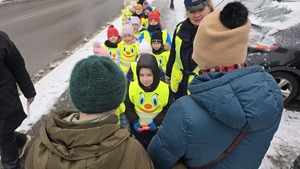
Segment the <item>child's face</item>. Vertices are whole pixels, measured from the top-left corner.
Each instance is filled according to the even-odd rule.
[[[149,68],[144,67],[140,68],[139,74],[140,82],[146,87],[150,87],[153,82],[154,78],[152,70]]]
[[[152,25],[153,26],[158,24],[158,21],[155,19],[150,19],[149,24],[150,25]]]
[[[134,30],[134,34],[135,33],[139,32],[139,25],[137,24],[132,24]]]
[[[161,48],[162,44],[159,42],[152,42],[152,44],[151,45],[154,50],[159,50]]]
[[[118,40],[118,36],[117,35],[114,35],[110,36],[108,40],[112,43],[116,44]]]
[[[142,14],[143,10],[141,9],[136,9],[135,12],[137,12],[135,13],[139,15]]]
[[[124,42],[128,44],[130,44],[134,42],[133,39],[134,41],[134,36],[130,35],[126,34],[128,35],[124,35],[123,38]]]
[[[150,12],[147,8],[144,12],[145,15],[148,16]]]

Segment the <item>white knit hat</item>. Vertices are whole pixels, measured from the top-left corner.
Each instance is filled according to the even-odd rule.
[[[133,16],[131,19],[131,23],[134,24],[138,24],[138,27],[140,27],[140,18],[136,17],[138,16]]]
[[[144,38],[140,44],[139,43],[138,50],[138,55],[144,54],[146,53],[148,54],[152,54],[152,48],[149,42],[145,39]]]

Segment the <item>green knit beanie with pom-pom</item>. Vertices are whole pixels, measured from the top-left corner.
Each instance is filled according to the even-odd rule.
[[[84,113],[91,114],[100,113],[115,109],[123,102],[125,96],[126,88],[126,80],[124,75],[120,68],[109,58],[105,57],[101,57],[93,55],[79,61],[75,66],[72,71],[70,79],[69,89],[69,93],[72,101],[75,107],[80,111]]]

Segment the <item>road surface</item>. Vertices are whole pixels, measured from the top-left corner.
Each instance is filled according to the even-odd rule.
[[[25,1],[7,3],[0,5],[0,30],[5,31],[15,43],[24,57],[26,65],[30,75],[37,73],[41,69],[46,69],[49,63],[63,58],[65,51],[74,49],[76,47],[82,42],[84,38],[92,36],[96,32],[109,21],[120,14],[120,12],[123,7],[123,1],[95,0],[29,0]]]

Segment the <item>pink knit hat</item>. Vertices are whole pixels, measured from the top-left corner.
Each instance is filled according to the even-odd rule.
[[[132,24],[128,19],[127,21],[125,21],[123,26],[122,29],[122,36],[126,35],[130,35],[134,36],[134,30]]]

